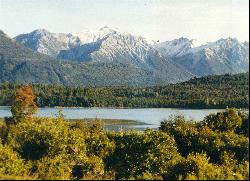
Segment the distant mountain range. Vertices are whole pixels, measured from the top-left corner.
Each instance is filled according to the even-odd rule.
[[[193,74],[199,76],[230,73],[234,74],[249,71],[249,43],[247,42],[242,43],[235,39],[229,38],[225,39],[221,39],[215,42],[211,42],[194,48],[193,44],[194,40],[190,40],[186,38],[181,38],[170,41],[165,42],[155,45],[155,48],[166,57],[170,58],[174,62],[181,66]]]
[[[36,30],[30,33],[18,35],[13,40],[1,31],[0,36],[0,83],[5,81],[23,83],[29,82],[34,83],[92,86],[146,86],[163,85],[185,81],[195,76],[199,76],[230,73],[239,73],[249,71],[249,42],[242,43],[235,39],[230,38],[226,39],[221,39],[215,42],[207,43],[206,45],[194,46],[194,40],[190,40],[186,38],[182,38],[157,44],[150,44],[142,37],[133,35],[129,33],[123,33],[107,27],[104,27],[99,30],[94,32],[87,31],[78,33],[52,33],[44,29]]]

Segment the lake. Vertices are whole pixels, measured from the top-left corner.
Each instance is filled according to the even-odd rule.
[[[144,129],[148,127],[151,128],[159,128],[160,122],[167,119],[171,116],[178,115],[182,115],[188,120],[192,119],[196,121],[200,121],[204,119],[204,117],[212,113],[216,113],[224,109],[187,109],[165,108],[153,108],[131,109],[107,108],[62,108],[62,112],[66,119],[74,119],[93,118],[108,119],[129,120],[133,120],[145,123],[147,124],[142,125],[117,125],[111,129],[123,128],[126,129],[132,128],[139,129]],[[38,111],[37,116],[48,117],[57,117],[59,108],[39,108]],[[10,107],[0,107],[0,118],[11,116]]]

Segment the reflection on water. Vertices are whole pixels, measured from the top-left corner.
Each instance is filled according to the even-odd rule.
[[[127,109],[105,108],[61,108],[66,119],[76,119],[89,118],[112,119],[134,120],[146,123],[151,125],[117,125],[109,127],[109,129],[117,130],[118,129],[128,129],[133,128],[137,129],[154,128],[159,128],[160,122],[167,119],[171,116],[176,115],[182,115],[188,120],[192,119],[196,121],[201,121],[207,115],[221,111],[223,109],[183,109],[161,108],[154,108],[132,109]],[[37,116],[50,117],[56,117],[58,113],[58,108],[39,108]],[[9,107],[0,107],[0,117],[4,117],[11,116],[11,113]]]

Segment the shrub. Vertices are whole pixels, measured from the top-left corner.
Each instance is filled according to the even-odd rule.
[[[161,175],[167,170],[168,164],[170,160],[178,158],[180,156],[177,150],[176,144],[173,138],[167,134],[159,131],[146,130],[144,133],[133,132],[125,132],[115,133],[109,136],[115,141],[116,148],[114,152],[106,160],[106,164],[110,167],[115,170],[116,174],[116,178],[141,178],[145,176],[145,174],[152,175],[156,174]]]
[[[220,162],[221,160],[220,158],[224,151],[227,151],[232,153],[235,154],[237,160],[241,161],[243,160],[247,160],[249,156],[248,151],[249,153],[249,140],[248,138],[241,135],[236,134],[233,132],[216,132],[212,131],[208,128],[203,128],[199,130],[201,131],[200,132],[197,143],[193,143],[196,144],[198,149],[197,152],[206,152],[210,157],[213,162]]]
[[[40,160],[35,163],[35,170],[34,174],[35,174],[37,178],[44,180],[67,180],[72,178],[72,164],[69,160],[65,155],[60,155],[61,154],[51,157],[46,156],[44,157]]]
[[[232,108],[228,108],[225,112],[219,112],[216,114],[212,114],[206,117],[205,118],[203,122],[202,120],[202,124],[203,126],[207,126],[211,129],[215,131],[235,131],[242,126],[242,118],[237,110]]]
[[[197,143],[199,135],[200,134],[199,131],[195,122],[184,120],[186,119],[182,116],[174,116],[176,117],[172,117],[168,120],[162,121],[159,130],[160,128],[160,130],[169,134],[173,136],[177,144],[179,152],[183,155],[181,156],[187,156],[189,153],[200,150],[197,147],[196,143]]]
[[[39,178],[46,179],[59,179],[69,178],[72,171],[74,165],[83,164],[87,161],[86,152],[86,148],[84,140],[84,136],[79,129],[71,129],[66,122],[62,119],[37,118],[32,120],[24,120],[15,125],[11,126],[8,137],[8,144],[22,156],[25,160],[29,160],[33,161],[33,171]]]
[[[11,177],[18,176],[24,176],[28,174],[29,164],[25,163],[16,152],[13,151],[9,146],[5,146],[0,143],[0,177],[2,177],[6,175]]]
[[[99,122],[95,122],[92,126],[88,127],[86,127],[86,126],[83,122],[77,121],[76,123],[70,124],[72,129],[78,129],[81,133],[79,134],[83,134],[85,138],[86,150],[87,157],[86,162],[83,164],[79,164],[74,166],[73,170],[73,174],[75,178],[80,179],[100,179],[113,178],[113,176],[111,172],[107,170],[105,170],[103,159],[104,159],[113,152],[115,147],[114,142],[109,139],[106,133],[102,130],[102,126]]]
[[[81,168],[82,174],[82,178],[87,180],[91,179],[90,180],[96,179],[95,180],[101,179],[104,175],[105,174],[104,165],[102,158],[98,157],[99,156],[91,155],[93,156],[89,156],[87,161]]]
[[[163,122],[162,121],[160,129],[161,130],[168,133],[168,134],[173,135],[178,147],[178,149],[182,155],[186,157],[189,153],[196,152],[200,153],[204,152],[210,157],[212,161],[216,163],[220,161],[221,154],[225,151],[229,151],[235,154],[237,159],[240,161],[248,159],[249,139],[243,135],[237,134],[231,131],[225,132],[214,131],[202,123],[200,124],[187,121],[182,117],[179,116]]]
[[[81,160],[85,158],[86,148],[84,142],[84,137],[80,134],[79,130],[70,130],[68,124],[62,119],[37,118],[31,121],[29,120],[25,120],[10,128],[8,139],[8,143],[16,150],[20,153],[22,157],[28,160],[38,160],[45,156],[54,156],[58,154],[63,154],[70,155],[71,153],[72,160],[77,158]]]
[[[245,112],[241,111],[243,112],[239,112],[239,115],[242,119],[242,124],[237,131],[237,133],[242,134],[248,137],[249,137],[249,112]]]
[[[181,159],[177,164],[173,165],[168,174],[169,175],[166,175],[165,179],[171,179],[169,180],[176,179],[191,179],[189,180],[198,179],[202,180],[207,179],[213,179],[218,178],[218,170],[215,166],[210,163],[209,162],[209,158],[205,155],[207,154],[201,154],[195,153],[197,154],[192,154],[188,155],[187,159]]]
[[[233,180],[237,179],[238,180],[242,180],[249,179],[248,170],[249,164],[248,162],[244,162],[241,164],[237,164],[237,160],[236,163],[234,158],[233,162],[229,162],[218,165],[218,164],[211,163],[209,158],[206,154],[202,153],[192,153],[185,159],[181,159],[174,165],[170,168],[168,173],[165,177],[165,179],[174,180],[180,179],[183,180]]]
[[[107,135],[102,129],[101,124],[97,122],[89,128],[87,130],[85,134],[85,141],[87,148],[87,154],[90,155],[95,155],[101,158],[104,158],[110,154],[114,151],[115,146],[114,142],[109,139]]]
[[[5,141],[6,140],[7,134],[7,126],[4,120],[2,119],[0,119],[0,144],[2,139],[2,141]]]

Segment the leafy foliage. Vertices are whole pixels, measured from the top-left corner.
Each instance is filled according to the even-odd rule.
[[[110,136],[115,142],[116,148],[112,155],[106,160],[107,165],[117,171],[116,176],[118,179],[139,178],[149,174],[154,175],[158,177],[162,175],[166,170],[169,163],[172,159],[176,159],[180,156],[177,150],[175,142],[173,138],[167,134],[159,131],[146,130],[144,133],[132,132],[123,132],[116,134],[111,134]]]
[[[66,121],[62,118],[41,118],[25,119],[20,122],[9,126],[7,140],[0,147],[1,156],[0,161],[0,178],[11,178],[15,179],[20,177],[24,178],[47,179],[200,179],[249,179],[248,163],[249,139],[242,131],[228,131],[212,130],[207,126],[203,127],[204,122],[199,123],[186,121],[183,117],[179,116],[167,122],[162,122],[160,129],[155,131],[148,129],[143,132],[132,131],[120,132],[103,132],[100,124],[97,123],[89,127],[79,122],[72,123]]]
[[[25,120],[10,128],[8,138],[8,142],[13,148],[19,152],[22,157],[28,160],[38,160],[45,156],[53,157],[59,154],[63,154],[68,155],[72,154],[71,159],[75,162],[81,162],[85,157],[86,151],[86,147],[84,143],[84,139],[83,135],[79,134],[80,130],[75,129],[71,130],[64,120],[60,119],[36,118],[34,121]]]
[[[234,153],[237,159],[241,161],[244,160],[248,160],[249,154],[248,155],[249,147],[249,138],[242,134],[234,133],[231,129],[235,122],[242,119],[239,115],[243,115],[239,112],[239,113],[234,109],[228,109],[224,112],[217,113],[217,115],[228,115],[224,117],[214,117],[214,115],[210,115],[201,122],[200,123],[185,121],[183,117],[179,116],[171,120],[162,122],[159,129],[172,135],[173,135],[176,141],[179,150],[183,156],[187,156],[189,154],[193,152],[203,153],[204,152],[210,157],[213,162],[219,162],[222,154],[226,151]],[[226,122],[222,130],[220,129],[224,122]],[[207,124],[208,121],[212,123],[219,123],[217,124]],[[236,116],[237,119],[233,118]]]
[[[237,110],[233,109],[228,109],[224,112],[219,112],[215,115],[216,114],[212,114],[208,116],[207,116],[203,122],[203,126],[207,126],[211,129],[215,131],[222,131],[220,132],[227,131],[236,131],[237,129],[237,128],[241,127],[242,123],[242,119],[240,115],[238,114]]]
[[[200,153],[192,153],[188,155],[186,159],[182,159],[178,161],[175,165],[173,165],[168,173],[165,177],[165,179],[175,180],[179,179],[184,180],[236,180],[247,179],[248,175],[247,171],[249,163],[245,162],[241,164],[237,164],[232,162],[230,163],[225,163],[222,165],[215,164],[210,162],[209,158],[206,154]],[[244,168],[242,167],[247,166]]]
[[[12,176],[24,176],[28,174],[29,165],[25,164],[24,160],[22,160],[18,154],[19,153],[14,152],[12,148],[6,145],[2,145],[2,143],[0,143],[0,178],[5,175]]]
[[[13,116],[13,119],[15,123],[23,119],[31,119],[34,113],[35,114],[37,110],[37,107],[35,101],[34,103],[35,97],[32,87],[27,85],[25,86],[23,86],[17,90],[17,91],[14,103],[13,104],[11,107],[11,111]]]

